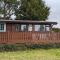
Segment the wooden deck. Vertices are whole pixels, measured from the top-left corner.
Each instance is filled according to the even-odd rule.
[[[0,44],[14,44],[19,43],[32,44],[43,44],[56,43],[60,43],[60,32],[0,32]]]

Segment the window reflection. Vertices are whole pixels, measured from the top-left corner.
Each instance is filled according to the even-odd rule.
[[[21,25],[20,24],[16,24],[16,31],[21,31]]]
[[[29,24],[28,27],[28,31],[32,31],[32,24]]]
[[[40,25],[40,31],[45,31],[45,25]]]
[[[33,30],[37,31],[40,31],[40,25],[35,25],[35,29]]]
[[[33,31],[31,30],[38,31],[42,32],[41,31],[43,32],[44,31],[49,31],[50,30],[49,26],[45,25],[34,25],[34,26],[31,24],[17,24],[16,27],[16,31]],[[33,30],[33,28],[34,28],[34,29]]]
[[[45,25],[35,25],[35,31],[45,31]]]
[[[21,25],[21,31],[27,31],[28,30],[28,26],[24,24],[25,25]]]

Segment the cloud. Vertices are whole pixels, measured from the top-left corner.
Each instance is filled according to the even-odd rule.
[[[49,7],[50,7],[50,11],[49,20],[52,21],[57,21],[58,23],[57,27],[60,27],[60,6],[59,8],[60,4],[60,0],[44,0]]]

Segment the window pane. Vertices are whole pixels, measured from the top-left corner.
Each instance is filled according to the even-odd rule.
[[[0,23],[0,32],[5,32],[6,30],[6,24],[4,23]]]
[[[45,25],[45,29],[46,31],[50,31],[50,29],[49,25]]]
[[[40,31],[45,31],[45,25],[40,25]]]
[[[21,31],[21,25],[20,24],[16,24],[16,31]]]
[[[35,25],[35,31],[45,31],[45,25]]]
[[[28,31],[32,31],[32,25],[30,23],[28,26]]]
[[[21,31],[28,31],[28,26],[26,25],[21,25]]]
[[[0,30],[4,30],[4,24],[2,23],[0,23]]]
[[[46,27],[46,31],[50,31],[50,28],[48,27]]]
[[[16,24],[16,31],[28,31],[28,25],[24,24],[23,25],[21,24]]]
[[[40,25],[35,25],[35,31],[40,31]]]

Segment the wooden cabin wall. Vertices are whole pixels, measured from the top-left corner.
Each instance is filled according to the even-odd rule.
[[[15,24],[10,23],[6,23],[6,32],[15,32],[17,30],[15,28]]]
[[[8,24],[7,22],[6,27],[6,32],[11,32],[12,30],[12,24]]]

